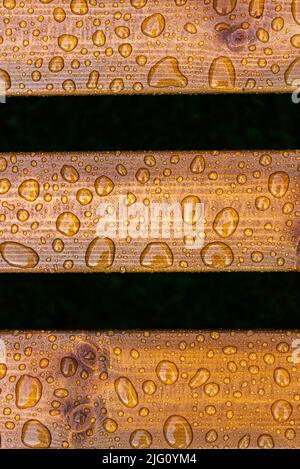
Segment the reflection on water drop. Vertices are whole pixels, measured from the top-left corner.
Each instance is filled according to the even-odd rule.
[[[136,391],[132,383],[128,378],[124,377],[119,377],[115,382],[115,388],[117,395],[120,400],[125,406],[129,408],[133,408],[137,406],[138,402],[138,396]]]
[[[168,418],[165,423],[163,429],[165,438],[168,444],[173,448],[180,449],[184,449],[189,447],[192,442],[193,438],[193,434],[192,429],[188,421],[184,417],[176,415],[173,415]]]

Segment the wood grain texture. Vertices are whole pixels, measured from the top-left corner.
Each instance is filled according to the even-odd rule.
[[[0,159],[0,272],[80,272],[225,271],[289,271],[297,269],[297,251],[299,243],[299,151],[288,151],[216,152],[147,152],[129,153],[1,154]]]
[[[2,448],[220,448],[300,448],[299,385],[300,381],[299,362],[300,333],[283,331],[156,331],[128,332],[24,332],[4,333],[0,334],[2,356],[0,368],[0,427]]]
[[[206,93],[211,92],[290,92],[300,85],[300,0],[204,0],[127,0],[121,1],[105,0],[101,3],[94,0],[24,0],[2,0],[0,7],[0,77],[4,80],[8,95],[98,94]]]

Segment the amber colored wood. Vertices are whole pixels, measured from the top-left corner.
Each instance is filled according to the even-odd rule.
[[[300,331],[158,331],[65,332],[1,332],[0,397],[0,428],[2,448],[204,448],[300,448],[299,382]]]
[[[94,0],[35,0],[22,2],[18,0],[2,0],[0,8],[0,77],[4,82],[8,95],[99,94],[205,93],[212,92],[290,92],[300,86],[300,0],[248,0],[131,0],[105,0],[101,3]]]
[[[299,151],[266,151],[180,152],[94,153],[0,154],[0,272],[79,272],[224,271],[291,271],[297,269],[297,252],[299,244]],[[155,204],[160,208],[177,206],[179,212],[169,213],[152,211]],[[160,219],[170,232],[163,232],[161,224],[153,233],[151,224]],[[115,218],[109,218],[115,229],[107,232],[104,221],[113,214]],[[191,204],[192,214],[185,213],[187,203]],[[120,199],[126,209],[125,215],[119,208]],[[203,211],[198,211],[202,203]]]

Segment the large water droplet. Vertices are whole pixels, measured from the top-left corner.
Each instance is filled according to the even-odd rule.
[[[143,251],[140,257],[140,262],[143,267],[151,269],[161,269],[171,267],[173,263],[173,256],[172,252],[167,244],[163,242],[153,242],[149,243]]]
[[[163,15],[159,13],[156,13],[144,19],[141,26],[142,32],[147,36],[153,38],[158,37],[163,31],[165,27],[165,20]]]
[[[263,15],[264,9],[265,0],[251,0],[249,6],[249,14],[254,18],[259,18]]]
[[[140,429],[136,429],[130,436],[130,444],[133,448],[138,449],[142,449],[149,448],[151,445],[152,441],[152,437],[150,433],[146,430]]]
[[[289,177],[287,173],[285,172],[280,171],[274,173],[270,175],[268,183],[269,190],[272,195],[277,198],[279,198],[283,197],[286,193],[288,189],[289,185]]]
[[[202,259],[205,265],[212,268],[220,269],[228,267],[231,265],[234,259],[233,253],[231,249],[227,244],[219,242],[213,242],[208,244],[202,249],[201,254]]]
[[[178,377],[178,369],[175,363],[172,362],[167,360],[162,360],[157,366],[156,371],[157,375],[161,382],[168,385],[174,384],[177,381]]]
[[[180,449],[184,449],[189,447],[192,442],[193,438],[193,434],[192,429],[188,421],[184,417],[176,415],[173,415],[168,418],[165,423],[163,429],[165,438],[167,442],[171,447]]]
[[[209,74],[209,84],[211,88],[223,90],[224,89],[233,89],[235,85],[235,69],[232,62],[230,58],[222,56],[214,59],[210,67]]]
[[[148,82],[149,86],[158,88],[175,87],[186,87],[188,82],[187,78],[182,74],[179,68],[178,60],[173,57],[165,57],[156,63],[150,70],[148,76]]]
[[[138,402],[138,396],[136,391],[131,381],[126,377],[119,377],[115,382],[115,389],[119,399],[125,406],[129,408],[133,408],[137,406]]]
[[[102,197],[105,196],[109,195],[113,190],[114,188],[114,184],[111,179],[106,176],[103,175],[96,179],[95,184],[95,189],[97,194]]]
[[[18,189],[19,196],[30,202],[34,201],[38,198],[39,194],[39,184],[36,180],[32,179],[30,179],[22,182]]]
[[[23,409],[36,406],[40,400],[42,396],[42,385],[39,379],[35,377],[28,375],[24,375],[19,378],[16,384],[16,403],[17,407]]]
[[[72,0],[70,6],[71,12],[77,15],[83,15],[87,14],[89,10],[88,5],[86,0]]]
[[[281,399],[274,402],[271,407],[272,414],[275,421],[280,423],[283,422],[287,421],[290,417],[292,412],[292,407],[291,405],[288,401]]]
[[[64,165],[61,170],[61,174],[63,178],[64,179],[68,182],[72,183],[76,183],[79,179],[79,174],[75,167],[74,167],[70,165]]]
[[[213,0],[213,6],[216,12],[220,15],[224,16],[229,14],[235,9],[237,0]]]
[[[65,377],[69,377],[73,376],[76,372],[78,367],[78,364],[75,358],[66,356],[61,359],[60,368],[61,372]]]
[[[31,448],[36,449],[45,448],[49,448],[51,444],[51,434],[47,427],[43,425],[40,421],[33,419],[25,422],[24,427],[23,425],[21,439],[24,445]]]
[[[296,23],[300,24],[300,4],[299,0],[292,0],[292,11],[293,17]]]
[[[274,370],[274,380],[276,384],[282,387],[287,387],[290,383],[290,375],[288,371],[284,368],[279,367]]]
[[[78,43],[78,39],[76,36],[68,34],[64,34],[58,37],[58,44],[61,49],[66,52],[70,52],[75,49]]]
[[[213,227],[216,233],[223,238],[231,236],[237,228],[239,221],[239,216],[236,210],[231,207],[226,207],[219,212],[215,218],[213,223]]]
[[[39,257],[37,253],[31,248],[15,242],[5,242],[0,245],[0,252],[4,260],[11,266],[26,269],[35,268],[39,261]]]
[[[97,237],[90,243],[87,249],[85,257],[86,265],[91,269],[98,271],[102,271],[110,268],[113,264],[115,256],[115,245],[113,241],[109,238],[103,238]]]
[[[285,80],[287,85],[291,86],[295,86],[296,81],[300,80],[300,58],[296,58],[288,67],[285,73]]]
[[[193,389],[197,388],[197,387],[201,386],[207,382],[210,376],[210,373],[208,369],[204,368],[199,368],[197,372],[195,374],[191,379],[189,383],[189,386]]]
[[[80,222],[76,215],[71,212],[62,212],[58,217],[56,222],[56,226],[58,231],[66,236],[70,237],[73,236],[79,231],[80,227]]]
[[[205,160],[203,156],[195,156],[192,161],[190,165],[191,172],[195,174],[199,174],[203,172],[205,168]]]

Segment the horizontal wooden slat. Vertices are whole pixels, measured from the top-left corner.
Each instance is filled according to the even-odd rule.
[[[297,251],[299,240],[299,151],[216,152],[164,152],[61,154],[1,154],[0,159],[0,270],[5,272],[16,271],[50,272],[113,271],[119,272],[244,270],[249,271],[288,271],[297,269]],[[155,204],[161,209],[176,206],[180,210],[173,213],[153,212]],[[156,232],[151,229],[159,219],[170,232],[163,232],[163,227],[158,224]],[[184,212],[187,203],[196,211],[193,215]],[[115,223],[112,232],[104,222],[110,215],[109,222]],[[197,212],[202,203],[204,212]]]
[[[300,333],[283,331],[145,331],[129,332],[111,331],[67,333],[45,332],[18,332],[1,334],[0,397],[0,427],[2,448],[93,448],[140,448],[144,447],[161,448],[300,448],[299,380],[299,362]]]
[[[8,95],[95,94],[126,93],[130,94],[233,92],[289,92],[297,86],[292,83],[300,78],[300,0],[288,0],[277,2],[270,0],[201,0],[126,0],[122,1],[106,0],[99,2],[92,0],[36,0],[22,2],[18,0],[2,0],[0,8],[0,77],[5,80]]]

